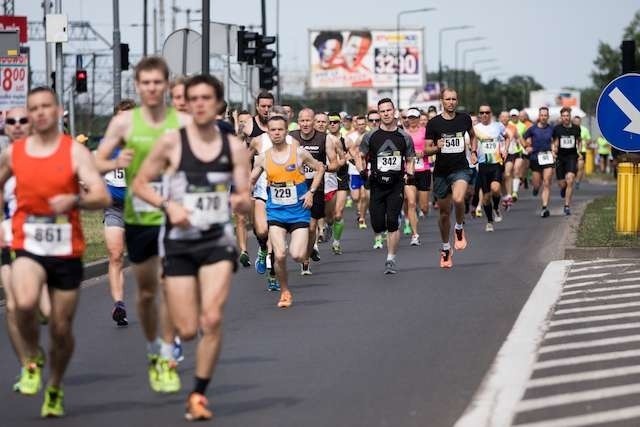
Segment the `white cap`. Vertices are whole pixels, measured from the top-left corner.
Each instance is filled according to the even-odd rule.
[[[509,111],[509,115],[511,116],[515,115],[519,115],[519,111],[518,110],[514,108]]]
[[[407,110],[406,115],[409,118],[419,118],[420,116],[420,111],[416,108],[411,108]]]

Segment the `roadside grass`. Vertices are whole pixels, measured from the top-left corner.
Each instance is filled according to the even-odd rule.
[[[97,211],[81,211],[82,223],[83,231],[86,243],[86,248],[83,260],[86,263],[102,259],[107,257],[107,253],[103,231],[103,213],[102,209]]]
[[[577,247],[625,247],[640,248],[640,237],[637,235],[623,235],[616,233],[615,229],[616,219],[616,195],[611,195],[595,199],[587,206],[578,229],[576,244]]]

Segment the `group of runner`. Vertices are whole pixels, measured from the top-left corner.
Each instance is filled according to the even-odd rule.
[[[568,213],[580,155],[581,129],[571,124],[570,111],[563,110],[562,123],[550,130],[543,108],[537,124],[529,126],[517,112],[494,122],[489,105],[479,107],[477,125],[469,114],[457,111],[457,92],[449,87],[442,92],[442,114],[411,108],[400,113],[387,97],[366,115],[354,117],[302,108],[294,120],[291,106],[275,106],[271,93],[258,94],[255,115],[243,110],[235,114],[235,127],[226,121],[223,85],[215,77],[201,75],[169,82],[169,68],[160,57],[145,57],[134,68],[139,105],[128,99],[118,105],[94,156],[83,146],[58,130],[62,110],[52,89],[41,87],[29,91],[26,108],[8,111],[5,130],[13,142],[0,158],[0,183],[6,190],[1,202],[9,208],[0,235],[5,245],[2,258],[9,336],[22,367],[14,390],[32,396],[41,390],[45,353],[39,346],[39,322],[48,317],[51,340],[49,352],[50,374],[41,411],[43,418],[64,416],[63,376],[75,346],[71,327],[83,274],[82,257],[85,245],[80,222],[80,209],[104,209],[105,240],[109,255],[109,283],[114,304],[111,315],[117,327],[129,324],[124,296],[123,256],[126,250],[138,288],[136,304],[148,355],[144,368],[153,392],[175,393],[182,389],[178,368],[182,340],[198,339],[193,387],[187,398],[185,416],[190,421],[213,417],[205,395],[220,352],[223,309],[237,265],[250,266],[246,227],[251,223],[258,246],[254,269],[267,277],[267,290],[280,292],[277,308],[288,309],[294,302],[286,267],[287,254],[301,266],[301,275],[311,275],[310,261],[320,261],[318,241],[330,241],[333,254],[341,255],[345,205],[352,203],[357,211],[357,229],[367,229],[367,211],[376,249],[387,245],[384,274],[396,274],[401,220],[404,216],[413,246],[419,246],[418,217],[427,214],[434,195],[441,238],[440,267],[452,268],[453,250],[462,251],[469,245],[464,230],[466,203],[477,185],[488,221],[487,232],[501,217],[501,200],[517,200],[526,160],[531,160],[533,193],[542,190],[542,217],[548,216],[549,185],[557,154],[557,173]],[[452,247],[450,238],[452,215],[455,221]],[[164,101],[169,91],[171,107]]]

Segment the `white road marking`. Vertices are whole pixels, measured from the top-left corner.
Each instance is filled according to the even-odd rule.
[[[636,365],[631,365],[633,366],[620,367],[576,373],[545,377],[530,380],[527,384],[529,388],[533,388],[564,384],[579,382],[599,380],[623,376],[630,375],[640,374],[640,366]]]
[[[616,264],[612,264],[598,265],[580,268],[572,268],[570,274],[573,273],[591,270],[597,269],[610,268],[616,268],[627,267],[637,265],[636,263],[620,263]]]
[[[591,413],[584,415],[560,418],[530,423],[516,425],[513,427],[578,427],[601,424],[633,419],[640,417],[640,406],[633,406],[614,410]]]
[[[519,412],[529,411],[551,407],[555,406],[568,405],[577,403],[623,396],[640,393],[640,384],[631,384],[621,386],[609,387],[579,392],[575,392],[564,394],[558,394],[540,398],[524,400],[518,405],[517,410]]]
[[[575,276],[571,276],[567,278],[567,281],[580,280],[587,279],[598,278],[610,275],[613,273],[593,273],[595,274],[590,274]]]
[[[612,345],[622,344],[640,341],[640,335],[639,334],[621,337],[606,338],[597,340],[595,340],[567,343],[554,345],[542,346],[539,351],[540,354],[544,354],[553,352],[571,350]]]
[[[569,309],[561,309],[556,311],[555,315],[561,315],[579,313],[598,311],[603,311],[610,310],[627,308],[640,306],[640,302],[631,302],[629,303],[611,304],[586,307]]]
[[[460,419],[456,422],[455,427],[505,427],[511,425],[514,415],[514,410],[523,395],[537,356],[537,350],[544,337],[547,322],[553,313],[553,308],[558,299],[572,261],[564,260],[549,263],[522,310],[506,340],[499,351],[490,369],[471,402]]]
[[[581,261],[577,261],[573,262],[572,266],[593,265],[593,264],[606,263],[616,262],[623,261],[623,259],[612,259],[600,258],[602,259],[591,260]]]
[[[550,322],[550,328],[560,326],[584,323],[603,321],[615,320],[633,317],[640,317],[640,311],[631,311],[633,312],[620,313],[604,315],[600,315],[583,317],[573,318],[554,320]]]
[[[640,277],[631,277],[633,278],[616,279],[612,279],[599,281],[595,281],[579,283],[568,285],[563,288],[566,289],[572,289],[591,285],[596,284],[605,284],[609,283],[614,284],[619,283],[636,282],[640,282]]]
[[[581,335],[591,334],[615,331],[633,329],[640,329],[640,322],[634,322],[632,323],[627,323],[610,325],[595,327],[590,327],[577,329],[573,329],[554,332],[550,332],[546,334],[545,339],[550,339],[567,337]]]
[[[534,370],[539,370],[565,366],[572,366],[580,364],[599,362],[604,361],[617,360],[627,358],[631,358],[640,357],[640,350],[624,350],[626,351],[621,351],[605,353],[593,354],[588,355],[541,361],[537,362],[534,366]]]
[[[570,291],[562,293],[562,297],[567,296],[582,294],[586,294],[588,295],[594,293],[610,292],[626,290],[640,289],[640,284],[638,285],[634,285],[614,286],[602,288],[598,288],[583,290]]]
[[[625,293],[612,295],[600,296],[588,297],[568,299],[563,300],[561,299],[558,303],[558,305],[564,305],[581,303],[585,303],[601,301],[620,299],[629,298],[636,298],[640,297],[640,292],[632,292],[630,293]]]

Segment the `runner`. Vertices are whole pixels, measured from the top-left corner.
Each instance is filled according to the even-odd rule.
[[[294,111],[293,109],[290,105],[284,104],[281,107],[283,108],[286,114],[286,118],[288,123],[289,123],[288,130],[290,131],[295,130],[299,128],[298,124],[294,121],[293,122],[294,115]]]
[[[524,134],[533,124],[529,118],[528,113],[524,109],[519,112],[518,122],[516,124],[521,143],[524,149]],[[528,189],[528,185],[529,181],[528,176],[531,174],[530,169],[530,156],[526,149],[523,153],[522,178],[523,185],[525,189]]]
[[[264,171],[268,184],[267,214],[269,226],[269,237],[274,251],[276,272],[281,288],[281,294],[277,306],[282,309],[291,307],[293,299],[289,286],[286,264],[286,234],[292,234],[288,246],[290,255],[296,263],[304,263],[308,258],[309,227],[311,216],[310,210],[313,205],[316,193],[321,192],[324,168],[323,164],[313,158],[309,152],[295,144],[286,144],[287,124],[283,116],[272,116],[268,123],[268,132],[273,146],[257,157],[251,176],[251,180],[253,184]],[[299,120],[302,129],[308,126],[308,115],[300,113]],[[312,170],[316,172],[308,188],[305,177]]]
[[[211,419],[213,414],[209,409],[205,394],[220,352],[223,311],[236,265],[237,252],[231,219],[231,209],[244,213],[250,210],[249,183],[249,164],[247,152],[240,140],[219,130],[215,114],[224,94],[222,83],[213,76],[198,75],[189,79],[185,85],[187,103],[193,115],[193,122],[161,137],[143,163],[133,183],[132,189],[135,195],[150,205],[165,210],[168,220],[163,227],[165,290],[169,312],[182,339],[190,340],[201,334],[197,345],[194,387],[187,400],[185,418],[190,421]],[[165,197],[150,185],[162,174],[164,175]],[[228,193],[233,181],[234,192]]]
[[[319,132],[314,128],[314,119],[315,115],[314,111],[309,108],[304,108],[299,113],[298,118],[299,130],[293,131],[289,134],[299,142],[300,146],[307,150],[311,155],[315,159],[324,165],[328,165],[329,170],[337,170],[337,160],[335,156],[335,150],[333,147],[333,138],[327,138],[327,134]],[[313,204],[311,207],[311,217],[309,225],[308,253],[303,262],[301,268],[301,275],[308,275],[312,274],[309,267],[309,259],[316,261],[320,260],[319,253],[315,244],[317,232],[318,222],[324,215],[325,204],[324,197],[324,183],[321,183],[319,188],[311,186],[316,175],[316,169],[305,168],[305,174],[307,187],[317,189],[313,196]]]
[[[347,199],[347,193],[349,189],[349,176],[347,162],[347,149],[345,139],[341,134],[341,121],[339,113],[329,113],[329,135],[334,138],[334,145],[337,162],[339,168],[335,174],[337,182],[336,194],[326,202],[325,211],[325,217],[331,218],[333,242],[332,243],[332,252],[337,255],[343,254],[340,240],[344,230],[344,223],[343,214]],[[326,190],[327,176],[329,172],[325,173],[325,194]],[[349,128],[352,127],[350,122]]]
[[[579,157],[578,162],[578,173],[576,177],[575,185],[575,189],[579,190],[581,181],[584,179],[585,173],[585,162],[587,155],[587,150],[590,149],[591,139],[591,134],[588,127],[581,124],[581,118],[579,115],[575,115],[573,119],[573,124],[580,127],[581,131],[580,138],[581,141],[580,148],[581,157]]]
[[[502,172],[503,159],[506,155],[506,147],[505,140],[511,140],[512,136],[502,123],[492,121],[492,114],[491,107],[487,104],[480,104],[478,112],[480,122],[474,126],[474,132],[478,141],[478,160],[479,166],[478,177],[483,194],[482,205],[487,218],[486,232],[494,232],[494,222],[502,222],[502,217],[500,211]]]
[[[175,332],[168,315],[164,299],[160,297],[160,307],[156,307],[156,297],[160,284],[160,262],[158,240],[161,226],[164,222],[163,212],[128,192],[125,197],[124,209],[125,239],[128,255],[138,287],[137,310],[147,343],[149,384],[153,391],[164,393],[178,392],[181,386],[176,370],[177,365],[173,347]],[[107,129],[105,136],[96,153],[96,162],[100,171],[104,173],[120,168],[125,168],[126,184],[130,186],[142,163],[158,139],[168,131],[176,129],[191,122],[191,117],[163,104],[168,82],[169,70],[165,60],[159,57],[151,56],[142,59],[137,65],[134,72],[136,88],[140,98],[141,106],[129,111],[125,111],[113,117]],[[125,144],[116,158],[112,160],[113,152]],[[157,181],[152,184],[157,189],[161,189],[162,183]]]
[[[178,77],[171,81],[169,86],[169,90],[171,101],[172,106],[176,110],[180,112],[187,112],[187,105],[185,97],[185,77]]]
[[[124,284],[123,263],[125,242],[124,231],[124,220],[123,215],[125,195],[127,191],[124,168],[118,168],[104,175],[104,178],[111,196],[112,204],[104,210],[104,235],[108,256],[108,271],[109,287],[114,304],[111,314],[112,319],[118,327],[123,327],[128,325],[127,313],[124,301]],[[118,104],[114,110],[114,114],[133,109],[136,105],[134,100],[126,99]],[[120,152],[119,146],[113,153],[113,159],[117,158]]]
[[[466,113],[461,113],[456,111],[458,103],[457,92],[450,87],[441,91],[441,100],[443,112],[429,121],[426,135],[427,155],[436,154],[433,183],[433,192],[438,201],[439,219],[439,227],[442,240],[442,247],[440,257],[440,267],[445,268],[452,268],[452,253],[449,239],[450,235],[450,218],[452,201],[455,209],[455,231],[454,248],[459,251],[466,249],[467,241],[463,227],[465,210],[464,200],[467,189],[472,178],[471,164],[477,164],[477,141],[473,128],[471,117]],[[471,151],[470,161],[466,158],[465,149],[465,136],[468,132]]]
[[[507,203],[517,201],[519,196],[519,189],[523,174],[524,166],[524,150],[517,125],[519,112],[515,109],[511,109],[508,114],[505,125],[503,114],[501,112],[501,122],[510,132],[511,136],[509,141],[507,141],[507,157],[505,162],[504,181],[504,185],[507,196]]]
[[[541,198],[542,204],[541,217],[545,218],[550,216],[550,212],[548,208],[550,197],[550,189],[555,161],[554,155],[552,151],[553,129],[548,123],[549,117],[549,111],[547,107],[540,107],[537,123],[526,130],[523,136],[525,141],[525,146],[530,158],[530,166],[532,173],[533,196],[537,197],[542,185]]]
[[[603,174],[608,173],[609,159],[611,155],[611,147],[608,141],[601,135],[596,140],[597,145],[598,157],[598,161],[597,161],[600,173]]]
[[[357,224],[359,229],[367,229],[366,218],[366,214],[368,207],[368,191],[364,187],[365,183],[361,177],[356,166],[356,160],[359,156],[359,146],[362,136],[366,133],[367,119],[362,116],[355,116],[355,130],[347,136],[347,148],[349,160],[347,164],[348,168],[351,199],[355,202],[357,211]]]
[[[431,173],[429,159],[425,152],[425,139],[426,129],[420,126],[420,111],[414,107],[408,109],[406,113],[408,125],[405,129],[412,139],[415,152],[415,182],[408,182],[404,189],[405,199],[406,199],[405,208],[406,209],[405,216],[409,220],[411,237],[410,246],[420,246],[418,230],[418,218],[417,207],[425,214],[428,212],[429,193],[431,185]]]
[[[340,129],[340,136],[344,138],[346,136],[354,131],[353,116],[345,112],[341,112],[339,115],[340,119],[341,117],[342,125]]]
[[[400,239],[399,224],[399,218],[403,204],[405,179],[408,184],[415,184],[414,167],[414,161],[415,153],[411,137],[404,131],[398,128],[395,116],[395,107],[390,98],[384,98],[378,101],[378,111],[382,121],[379,129],[375,129],[364,135],[361,142],[358,169],[366,174],[366,162],[370,162],[371,168],[371,176],[370,180],[371,192],[370,214],[373,231],[378,234],[386,231],[388,251],[384,270],[385,274],[397,274],[397,267],[396,254]]]
[[[39,326],[37,320],[38,305],[43,286],[48,285],[52,308],[50,319],[50,374],[41,411],[41,417],[64,417],[64,393],[62,387],[62,379],[74,349],[74,338],[71,330],[83,274],[82,256],[85,246],[81,225],[79,208],[95,210],[104,208],[110,204],[110,197],[103,181],[96,168],[89,150],[58,131],[58,121],[63,115],[55,94],[50,88],[39,87],[30,91],[27,97],[28,120],[32,123],[33,135],[14,142],[0,158],[0,186],[4,186],[11,174],[16,178],[16,210],[12,220],[12,247],[16,256],[12,265],[11,280],[16,306],[16,314],[23,367],[16,391],[26,395],[35,395],[41,388],[41,368],[38,364],[39,354]],[[43,176],[47,177],[46,186],[41,184]],[[79,181],[83,181],[83,191],[80,191]]]
[[[561,196],[564,200],[564,214],[568,215],[572,214],[570,209],[573,193],[574,182],[578,169],[578,160],[582,158],[580,151],[581,142],[580,138],[581,134],[581,130],[579,126],[575,125],[571,122],[571,108],[567,107],[563,107],[560,112],[561,114],[561,123],[555,126],[553,130],[553,151],[556,156],[556,178],[561,191]]]
[[[369,211],[370,203],[370,180],[368,174],[371,170],[371,165],[367,162],[364,176],[361,174],[361,180],[364,181],[364,191],[366,195],[363,212],[361,218],[364,218],[365,213]],[[377,110],[372,110],[367,114],[368,128],[370,130],[379,129],[381,122],[381,116]],[[383,233],[374,233],[374,238],[373,249],[382,249],[384,245]],[[362,142],[363,135],[357,144],[358,150],[358,157],[360,157],[360,146]]]

